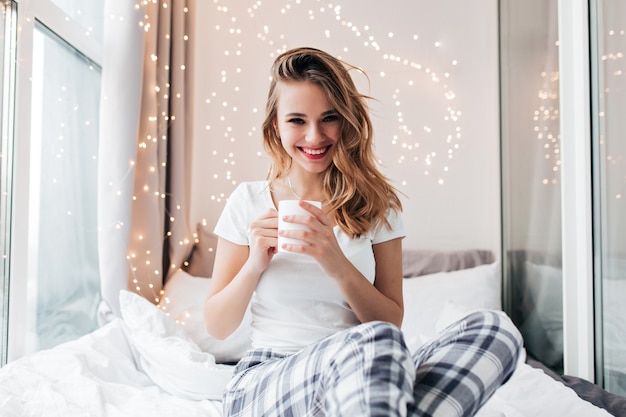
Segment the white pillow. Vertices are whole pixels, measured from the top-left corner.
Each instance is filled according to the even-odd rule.
[[[203,308],[205,299],[211,282],[210,278],[195,277],[182,270],[178,270],[170,278],[164,288],[164,293],[159,304],[160,308],[180,325],[189,338],[197,344],[201,350],[213,354],[218,363],[236,362],[251,348],[250,331],[252,316],[249,307],[240,326],[234,333],[224,340],[218,340],[208,334],[204,323]]]
[[[496,262],[472,268],[448,272],[444,272],[403,279],[404,303],[405,312],[402,328],[407,344],[412,351],[434,336],[443,327],[455,319],[460,319],[462,314],[481,309],[490,309],[501,310],[501,281],[500,264]],[[235,362],[251,347],[250,336],[251,314],[249,308],[240,327],[228,338],[221,341],[213,338],[206,332],[203,317],[203,304],[211,282],[210,278],[194,277],[180,269],[166,283],[163,296],[159,305],[168,315],[181,325],[187,335],[204,351],[213,354],[218,362]]]
[[[138,294],[123,290],[120,293],[120,306],[129,342],[138,365],[153,381],[158,386],[165,391],[176,396],[192,400],[200,400],[204,399],[217,400],[221,399],[224,387],[232,379],[233,367],[216,364],[214,356],[202,351],[185,333],[177,324],[156,306]]]
[[[442,328],[459,319],[470,312],[478,310],[501,310],[501,274],[499,261],[467,269],[448,272],[444,272],[403,279],[404,317],[402,328],[409,349],[413,352],[425,342],[435,336]]]

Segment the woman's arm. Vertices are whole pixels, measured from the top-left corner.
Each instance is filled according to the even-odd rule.
[[[244,266],[247,259],[249,250],[247,246],[237,245],[219,237],[216,251],[216,255],[209,292],[204,305],[204,315],[205,325],[208,333],[219,339],[224,339],[237,329],[243,318],[259,277],[260,273],[245,270]]]
[[[251,241],[249,246],[241,245],[219,238],[217,246],[211,285],[204,306],[204,318],[207,331],[213,336],[219,339],[224,339],[234,332],[240,325],[262,273],[267,267],[276,251],[277,239],[277,216],[275,210],[271,210],[250,225]]]
[[[373,249],[376,263],[376,272],[374,286],[346,259],[345,270],[336,274],[335,279],[353,310],[361,322],[380,320],[392,323],[400,327],[402,323],[404,311],[402,289],[402,238],[397,238],[392,240],[373,245]]]

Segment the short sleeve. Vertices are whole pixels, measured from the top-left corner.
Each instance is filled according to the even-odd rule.
[[[389,225],[389,227],[384,224],[379,225],[374,232],[372,238],[372,244],[382,243],[383,242],[398,238],[404,238],[406,235],[405,227],[401,211],[390,209],[387,218]]]
[[[248,193],[245,193],[244,184],[240,184],[232,193],[228,199],[214,229],[214,234],[233,243],[241,245],[249,245],[248,231],[249,223],[249,219],[247,219],[245,208],[253,203],[247,200]]]
[[[270,208],[275,208],[272,200],[268,180],[243,182],[238,185],[228,198],[223,211],[214,229],[214,234],[233,243],[241,245],[249,246],[250,238],[250,224],[257,219]]]

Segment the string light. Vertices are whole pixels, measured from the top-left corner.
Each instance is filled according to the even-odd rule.
[[[533,113],[534,128],[539,145],[543,150],[543,156],[546,161],[550,162],[546,174],[541,180],[542,185],[558,185],[560,181],[560,168],[561,164],[560,147],[559,104],[559,70],[545,71],[540,74],[542,79],[542,87],[538,92],[539,106]],[[605,85],[613,84],[619,86],[620,79],[623,85],[623,78],[618,78],[624,74],[624,52],[607,51],[599,57],[603,67],[602,71],[604,75],[602,79]],[[605,36],[607,40],[604,44],[606,48],[617,47],[623,47],[625,31],[608,29]],[[611,88],[600,89],[601,106],[605,104]],[[600,128],[600,138],[599,142],[601,146],[606,146],[604,138],[604,130]],[[605,110],[601,109],[597,113],[601,124],[605,116]],[[606,156],[607,166],[615,166],[612,162],[613,156],[609,154]],[[615,196],[616,200],[622,197],[619,192]],[[618,87],[615,92],[620,92],[625,90]],[[555,47],[559,47],[559,42],[555,41]],[[621,36],[619,40],[612,37]],[[610,81],[609,77],[616,77]]]
[[[461,111],[455,106],[457,95],[450,86],[456,69],[459,65],[457,59],[447,59],[447,65],[431,61],[427,66],[395,48],[397,41],[403,37],[420,48],[437,49],[439,54],[445,47],[443,42],[435,40],[428,44],[418,33],[404,34],[399,30],[378,33],[372,25],[358,23],[347,18],[342,6],[330,3],[322,4],[316,1],[285,1],[275,14],[275,6],[257,0],[244,13],[230,8],[223,1],[214,0],[213,5],[220,22],[213,26],[214,35],[224,46],[221,59],[214,61],[223,65],[216,74],[222,88],[208,92],[204,101],[212,121],[204,124],[205,132],[211,132],[211,140],[214,145],[206,157],[215,158],[215,163],[210,165],[215,171],[208,176],[214,181],[208,189],[209,199],[217,204],[216,210],[220,210],[230,192],[243,178],[237,167],[255,164],[266,167],[269,162],[258,137],[263,115],[259,109],[265,103],[257,102],[251,103],[246,95],[237,95],[250,72],[258,73],[258,69],[242,63],[246,55],[257,52],[259,42],[266,47],[268,61],[289,48],[281,25],[288,20],[309,21],[320,31],[320,36],[329,42],[346,44],[335,49],[343,52],[338,57],[349,62],[352,52],[362,50],[371,51],[373,58],[369,65],[368,74],[377,74],[384,86],[400,81],[399,73],[403,79],[402,87],[396,86],[385,92],[396,111],[394,132],[391,138],[376,137],[377,147],[382,148],[389,145],[395,149],[395,161],[408,166],[405,173],[423,172],[423,178],[444,186],[446,176],[454,167],[452,162],[462,140]],[[142,240],[134,229],[131,236],[129,263],[135,277],[147,275],[146,267],[153,264],[150,254],[137,255]],[[147,170],[143,177],[147,179],[141,193],[132,196],[134,201],[167,197],[154,188],[159,182],[149,178],[161,175],[153,164],[142,168]],[[439,95],[442,106],[439,110],[427,115],[416,114],[411,108],[415,98],[421,96],[425,85],[431,97]],[[157,0],[143,0],[134,6],[144,16],[139,25],[147,34],[153,29],[147,7],[158,4]],[[182,98],[181,92],[172,92],[169,84],[165,82],[153,85],[154,100]],[[137,160],[157,145],[156,138],[147,137],[138,144]],[[166,109],[158,115],[148,115],[148,123],[168,123],[177,117]],[[417,179],[412,175],[398,180],[402,187],[414,185]],[[169,223],[174,223],[181,205],[176,205],[168,215]],[[198,236],[177,242],[181,246],[189,246],[197,242]],[[150,299],[159,300],[159,293],[145,294],[137,283],[138,292]],[[242,147],[242,143],[252,143],[244,138],[253,138],[255,145]],[[153,52],[149,59],[157,64],[159,57]],[[444,123],[429,124],[433,116]],[[161,1],[161,7],[166,8],[168,3]],[[189,34],[185,34],[184,41],[189,41]],[[432,151],[446,147],[440,153]],[[173,270],[180,265],[170,265]],[[420,119],[424,125],[419,129]],[[164,239],[170,235],[166,230]]]
[[[312,1],[285,1],[280,5],[255,2],[245,13],[227,8],[222,0],[214,0],[213,5],[220,21],[214,25],[214,36],[220,39],[225,59],[218,61],[223,65],[216,72],[225,88],[217,88],[208,94],[206,114],[211,118],[211,122],[205,124],[205,130],[224,132],[223,137],[240,150],[238,143],[245,137],[257,137],[256,125],[260,125],[262,116],[255,107],[251,113],[247,110],[251,104],[248,97],[236,98],[232,96],[233,85],[240,84],[242,71],[258,73],[258,68],[248,65],[242,67],[239,55],[235,57],[231,52],[234,46],[251,54],[253,49],[260,50],[258,42],[266,47],[268,63],[288,48],[282,26],[288,22],[298,21],[305,25],[307,18],[315,22],[312,29],[333,44],[346,43],[336,48],[345,52],[337,57],[350,61],[350,52],[364,49],[374,51],[374,58],[370,64],[371,68],[380,67],[379,71],[367,71],[384,79],[396,79],[399,72],[409,79],[404,88],[392,90],[393,99],[400,110],[396,119],[396,134],[389,140],[377,139],[380,149],[388,144],[401,147],[396,152],[396,159],[418,166],[429,165],[429,172],[423,175],[435,174],[431,178],[439,184],[454,167],[446,160],[452,160],[459,149],[458,143],[462,140],[461,122],[462,112],[454,106],[458,96],[450,86],[459,59],[447,59],[448,67],[437,71],[433,68],[437,63],[427,66],[395,50],[396,39],[403,37],[418,44],[420,48],[444,49],[444,43],[438,39],[428,46],[418,34],[412,33],[407,36],[399,31],[378,33],[372,25],[358,23],[345,17],[343,7],[332,3],[324,4]],[[436,117],[444,120],[444,124],[438,123],[435,130],[426,130],[424,135],[416,135],[416,124],[423,116],[412,111],[412,101],[420,95],[425,82],[430,82],[446,104],[441,115]],[[223,164],[234,164],[241,159],[254,163],[249,154],[243,155],[239,152],[235,158],[223,155],[230,148],[223,142],[214,139],[215,148],[210,151],[210,155],[220,156]],[[214,183],[213,192],[230,191],[243,177],[237,174],[229,176],[228,183]],[[436,148],[442,145],[437,138],[449,138],[443,143],[448,148],[439,154],[443,157],[424,157],[432,143]],[[253,153],[262,165],[268,163],[262,148]],[[405,186],[415,185],[414,168],[408,178],[399,180]],[[403,147],[403,144],[424,142],[424,146]],[[222,180],[226,177],[215,171],[211,178]],[[248,126],[245,134],[239,134],[242,122]],[[216,195],[212,195],[210,199],[219,203],[223,200]],[[234,113],[243,111],[246,117],[238,117]],[[233,100],[244,100],[238,105],[233,105]],[[218,171],[220,163],[211,164]],[[254,145],[261,147],[260,138]],[[218,103],[222,103],[222,109],[218,108]],[[235,73],[230,67],[238,68]],[[388,76],[390,70],[394,77]],[[415,53],[413,49],[407,53]],[[238,125],[235,130],[233,123]]]
[[[375,137],[377,147],[394,156],[386,161],[405,167],[397,183],[407,191],[419,181],[430,181],[444,187],[448,176],[455,168],[455,159],[463,148],[463,111],[458,106],[459,98],[453,86],[456,73],[462,69],[462,60],[446,56],[448,42],[414,33],[406,34],[400,30],[380,31],[373,25],[360,23],[350,19],[345,8],[337,4],[303,0],[284,0],[280,6],[275,3],[255,1],[247,8],[228,7],[225,0],[213,0],[212,5],[217,21],[210,26],[213,36],[223,47],[213,65],[217,65],[212,91],[204,91],[203,109],[206,119],[201,121],[206,137],[195,138],[210,141],[211,147],[206,155],[208,165],[214,172],[207,173],[209,200],[215,204],[215,211],[219,212],[234,186],[248,178],[244,172],[247,167],[254,165],[260,167],[255,172],[262,172],[269,162],[261,144],[259,127],[262,122],[264,102],[251,100],[248,79],[259,79],[259,71],[268,71],[267,65],[261,69],[248,65],[246,59],[251,55],[268,63],[292,45],[284,27],[289,22],[297,21],[314,28],[301,33],[311,33],[311,38],[332,46],[338,57],[350,62],[354,53],[366,51],[373,58],[367,62],[367,72],[373,78],[372,85],[382,92],[376,99],[390,102],[393,109],[394,127],[389,137]],[[550,168],[542,180],[543,184],[558,184],[560,172],[560,147],[558,97],[558,71],[547,71],[541,74],[542,86],[538,93],[539,103],[533,115],[535,134]],[[445,103],[425,115],[415,114],[412,104],[425,94],[436,103]],[[170,84],[154,85],[155,97],[183,99],[182,92],[172,92]],[[176,115],[165,112],[148,117],[151,123],[160,123],[175,119]],[[146,254],[140,256],[147,259],[138,262],[133,251],[129,261],[134,271],[150,257]],[[399,40],[412,42],[412,50],[399,51],[395,49]],[[191,246],[200,240],[195,232],[192,237],[177,242],[182,246]],[[613,53],[601,58],[606,61],[623,62],[623,54]],[[167,216],[172,224],[179,216],[175,213],[183,208],[177,204]],[[157,144],[147,139],[140,144],[138,152],[142,152]],[[153,30],[146,14],[140,26],[146,31]],[[429,59],[414,51],[426,51],[441,59]],[[153,293],[153,299],[168,303],[161,292]],[[143,194],[133,198],[150,198],[148,186]],[[624,69],[616,69],[612,75],[623,77]],[[142,0],[135,8],[144,8],[150,2]],[[152,167],[149,173],[158,176],[158,170]],[[159,62],[159,56],[151,55],[152,61]],[[186,34],[184,40],[189,41],[190,35]],[[174,270],[180,265],[169,265]],[[121,222],[117,227],[124,229]]]
[[[533,130],[535,134],[544,159],[549,162],[548,166],[541,181],[542,185],[556,185],[560,184],[560,167],[561,163],[560,152],[559,99],[559,70],[544,71],[540,74],[542,82],[542,86],[537,95],[539,102],[538,108],[534,111],[533,116],[534,125]]]
[[[159,190],[167,165],[163,152],[157,152],[167,138],[167,134],[161,134],[155,135],[147,134],[145,138],[137,144],[137,157],[129,163],[131,169],[142,169],[146,171],[137,176],[143,178],[145,183],[132,197],[134,204],[143,204],[155,207],[161,207],[163,198],[172,197]],[[127,257],[131,278],[135,291],[156,303],[160,303],[162,294],[160,263],[154,259],[161,259],[161,253],[154,254],[149,250],[143,250],[154,242],[154,236],[159,230],[153,230],[148,233],[131,230],[130,235],[129,249]],[[156,79],[150,90],[156,104],[155,109],[163,109],[157,113],[146,116],[146,132],[157,132],[166,131],[168,125],[176,120],[176,114],[173,114],[167,101],[182,99],[184,95],[179,91],[173,91],[170,82],[165,77]],[[143,0],[135,4],[134,9],[142,15],[138,25],[145,31],[147,37],[154,28],[151,23],[151,12],[160,13],[150,7],[159,7],[165,10],[170,8],[170,2],[163,0]],[[170,224],[175,224],[177,217],[184,218],[180,213],[183,209],[180,202],[173,201],[166,216]],[[143,164],[137,161],[148,161],[148,154],[158,154],[157,165],[150,163]],[[194,241],[188,238],[184,238],[176,243],[181,246],[190,248]],[[172,227],[165,227],[161,241],[164,241],[172,235],[171,231]],[[159,61],[159,56],[153,51],[149,58],[156,65]],[[159,42],[172,40],[169,33],[165,33]],[[124,228],[124,224],[120,222],[115,226],[118,230],[128,233]],[[170,63],[163,63],[162,68],[166,71],[170,71]],[[185,42],[190,40],[189,34],[185,33],[181,39]],[[186,71],[185,65],[181,64],[178,68],[182,71]],[[171,269],[177,269],[180,265],[170,264]],[[189,9],[185,7],[183,12],[188,15]]]
[[[622,197],[626,191],[625,158],[623,147],[618,144],[620,140],[618,135],[621,128],[622,119],[616,117],[626,100],[626,63],[624,59],[624,53],[621,49],[626,43],[626,31],[623,29],[607,28],[602,44],[605,49],[600,57],[601,61],[599,97],[600,108],[598,114],[600,121],[600,139],[601,155],[605,155],[604,168],[607,172],[605,184],[607,198],[612,198],[615,210],[619,211],[616,204],[621,203]],[[606,133],[613,135],[609,141],[606,140]],[[607,121],[606,116],[607,112],[612,115]]]

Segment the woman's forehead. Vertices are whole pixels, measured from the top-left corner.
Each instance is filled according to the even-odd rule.
[[[318,85],[314,83],[306,81],[298,81],[296,82],[281,82],[277,85],[278,103],[278,109],[279,113],[299,113],[307,115],[316,114],[321,114],[330,111],[333,107],[328,99],[326,92]]]

